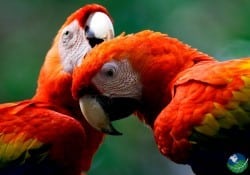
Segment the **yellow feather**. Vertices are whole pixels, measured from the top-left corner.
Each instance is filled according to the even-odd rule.
[[[249,96],[248,96],[244,93],[241,91],[236,91],[232,92],[233,94],[233,99],[239,101],[245,101],[243,102],[249,101]]]
[[[239,106],[238,102],[234,101],[233,101],[229,102],[229,103],[225,105],[225,108],[229,110],[234,109],[239,107]]]
[[[238,121],[234,118],[236,117],[232,114],[232,110],[234,109],[238,109],[239,108],[238,103],[236,103],[233,101],[229,103],[225,106],[225,108],[221,105],[217,103],[214,103],[215,108],[212,113],[216,116],[218,122],[221,128],[229,129],[230,128],[234,125],[237,125],[238,123]],[[228,110],[229,109],[231,110]]]
[[[249,114],[245,112],[242,108],[238,108],[236,109],[231,112],[234,117],[237,121],[239,126],[243,126],[248,123],[250,123],[250,119]]]
[[[11,161],[16,159],[22,154],[29,149],[33,149],[38,148],[43,144],[36,139],[26,139],[24,133],[20,133],[20,134],[16,136],[13,139],[13,134],[1,134],[0,139],[0,153],[1,157],[0,161]],[[26,154],[25,158],[26,158],[30,155]],[[6,142],[6,137],[8,141],[9,140],[9,142]],[[12,140],[10,140],[11,136],[12,138]]]
[[[206,114],[203,121],[201,126],[199,126],[195,127],[195,131],[196,129],[197,131],[206,135],[211,136],[215,135],[218,131],[220,127],[218,123],[214,117],[211,113],[207,114]]]

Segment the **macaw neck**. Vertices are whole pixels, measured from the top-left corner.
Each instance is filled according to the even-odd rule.
[[[46,57],[45,61],[40,71],[40,73],[38,79],[38,85],[36,90],[36,94],[34,95],[33,100],[42,102],[54,105],[55,106],[64,110],[65,110],[65,112],[61,112],[66,114],[70,112],[76,111],[78,111],[73,108],[78,107],[78,106],[72,96],[71,93],[72,76],[70,73],[63,71],[59,53],[58,54],[57,44],[55,41],[52,47],[47,54]]]
[[[171,101],[172,97],[173,86],[175,79],[178,75],[182,71],[191,67],[200,62],[211,61],[216,61],[211,57],[173,38],[168,38],[165,40],[158,46],[160,47],[150,51],[151,55],[147,53],[147,56],[143,56],[144,62],[143,69],[140,77],[143,85],[142,94],[142,101],[143,103],[138,115],[142,119],[148,124],[152,127],[155,119],[166,105]]]
[[[76,101],[72,98],[71,93],[71,85],[72,79],[71,75],[63,73],[58,73],[58,75],[54,77],[54,76],[46,72],[42,68],[38,81],[38,86],[36,90],[36,94],[34,95],[33,100],[46,103],[51,104],[54,106],[57,106],[60,110],[60,108],[66,111],[62,113],[68,113],[67,110],[71,113],[71,112],[76,111],[75,107],[78,106]]]
[[[71,94],[71,90],[72,78],[71,74],[62,71],[56,67],[52,67],[48,66],[46,61],[40,72],[36,93],[32,99],[34,101],[51,104],[54,108],[53,110],[64,114],[74,118],[81,123],[83,127],[85,132],[86,138],[82,138],[86,143],[84,150],[84,162],[82,162],[82,170],[87,171],[90,167],[92,158],[99,146],[102,142],[104,134],[103,134],[90,126],[81,113],[80,108],[78,102],[74,100]]]
[[[87,171],[89,170],[93,156],[103,140],[104,134],[103,134],[90,126],[81,113],[80,108],[78,102],[73,99],[71,95],[71,83],[72,79],[71,75],[64,75],[57,79],[47,79],[41,75],[45,74],[42,70],[39,78],[38,87],[36,93],[32,100],[35,101],[51,104],[54,108],[53,110],[58,111],[56,112],[62,113],[76,119],[76,120],[80,122],[84,129],[86,137],[82,139],[86,143],[85,145],[83,154],[84,160],[82,163],[82,170]]]
[[[38,79],[36,93],[33,98],[32,100],[33,100],[50,104],[59,108],[63,109],[65,114],[76,110],[71,108],[75,107],[73,106],[79,106],[75,104],[77,103],[73,99],[71,93],[72,76],[70,73],[63,71],[62,63],[60,53],[59,55],[58,36],[60,35],[57,35],[54,40],[51,48],[48,52],[46,56],[44,64],[42,66]]]

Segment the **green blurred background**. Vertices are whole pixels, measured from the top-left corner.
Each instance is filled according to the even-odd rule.
[[[53,38],[65,19],[69,14],[85,4],[96,2],[106,6],[113,17],[116,34],[123,32],[130,33],[137,32],[144,29],[151,29],[167,33],[171,36],[176,37],[192,46],[221,60],[237,57],[250,56],[250,0],[244,0],[135,0],[117,1],[105,0],[94,1],[86,0],[10,0],[1,0],[0,13],[0,102],[15,101],[31,97],[35,91],[37,76],[44,57],[51,44]],[[191,169],[187,166],[174,164],[159,153],[153,139],[151,130],[141,123],[134,117],[115,123],[125,135],[118,137],[107,136],[101,148],[96,155],[91,169],[88,175],[117,175],[137,174],[150,175],[191,175]]]

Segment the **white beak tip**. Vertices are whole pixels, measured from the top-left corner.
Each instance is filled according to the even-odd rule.
[[[83,97],[79,99],[79,102],[81,110],[85,118],[91,126],[100,131],[107,134],[112,135],[122,135],[122,133],[121,133],[114,128],[109,120],[108,116],[106,114],[99,103],[96,100],[96,99],[90,96],[83,96]]]

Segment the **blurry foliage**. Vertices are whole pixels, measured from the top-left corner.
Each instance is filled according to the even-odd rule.
[[[194,0],[134,0],[120,1],[102,0],[96,1],[84,0],[21,0],[1,0],[0,13],[0,85],[0,102],[20,100],[31,97],[35,91],[37,77],[47,51],[50,47],[54,36],[68,15],[83,5],[89,3],[99,3],[106,6],[113,18],[116,34],[120,34],[121,32],[132,33],[147,29],[155,30],[166,33],[173,37],[176,37],[188,44],[221,60],[226,59],[239,57],[250,56],[250,25],[249,21],[250,17],[250,0],[222,0],[218,1]],[[175,175],[182,174],[186,175],[191,174],[189,168],[182,165],[176,165],[160,155],[154,142],[151,131],[135,119],[135,117],[131,117],[125,120],[117,122],[118,127],[124,132],[124,136],[120,137],[114,137],[108,136],[95,157],[89,175],[100,174],[118,174],[122,175],[129,174],[159,175],[164,174],[171,174]]]

